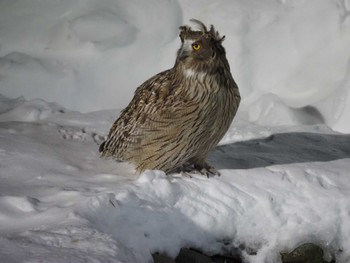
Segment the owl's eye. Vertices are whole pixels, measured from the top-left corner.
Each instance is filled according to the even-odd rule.
[[[197,51],[201,48],[200,44],[192,44],[192,46],[193,50]]]

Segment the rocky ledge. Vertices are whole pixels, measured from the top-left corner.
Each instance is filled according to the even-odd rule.
[[[243,262],[242,258],[238,256],[224,255],[219,255],[209,256],[195,249],[189,248],[182,248],[178,256],[174,259],[162,254],[157,253],[153,254],[154,263],[241,263]],[[282,263],[336,263],[336,260],[328,261],[324,261],[324,253],[321,247],[311,243],[305,243],[292,251],[288,253],[281,253],[281,259]]]

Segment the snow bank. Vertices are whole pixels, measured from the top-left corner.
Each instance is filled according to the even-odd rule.
[[[322,164],[279,166],[249,170],[222,170],[223,176],[209,179],[199,176],[192,178],[175,177],[169,178],[160,172],[147,172],[141,175],[139,179],[127,189],[111,194],[94,198],[90,206],[81,214],[95,224],[101,230],[112,234],[134,253],[133,262],[144,262],[150,259],[150,252],[163,252],[175,257],[182,246],[189,246],[203,250],[210,254],[215,254],[221,251],[236,253],[239,247],[242,251],[246,262],[279,262],[279,254],[275,251],[288,251],[306,241],[318,243],[328,251],[326,258],[330,259],[331,254],[336,255],[340,262],[346,262],[349,258],[337,250],[340,242],[345,249],[350,243],[348,235],[349,227],[345,222],[349,220],[349,198],[343,186],[348,189],[347,179],[342,174],[342,170],[325,169]],[[350,169],[348,159],[327,164]]]
[[[339,263],[349,262],[350,258],[350,183],[348,179],[350,168],[350,136],[334,132],[324,125],[266,127],[238,118],[220,145],[210,153],[209,160],[221,172],[222,176],[207,178],[201,175],[195,175],[191,178],[183,177],[179,174],[166,175],[160,171],[147,171],[139,176],[135,176],[133,166],[100,158],[97,149],[115,116],[116,111],[102,111],[85,114],[66,110],[59,106],[40,100],[8,99],[0,96],[0,255],[3,262],[132,262],[139,263],[152,262],[151,252],[161,252],[175,257],[182,247],[198,248],[208,254],[227,253],[240,254],[246,262],[255,263],[267,262],[280,263],[280,251],[289,251],[304,242],[314,242],[326,250],[326,259],[336,258]]]
[[[11,121],[29,121],[29,122],[42,120],[55,115],[63,113],[67,110],[54,103],[48,103],[43,100],[39,99],[35,99],[30,101],[25,101],[23,97],[20,97],[16,99],[10,100],[1,95],[0,96],[0,122]]]
[[[122,108],[127,104],[137,86],[154,74],[173,65],[179,43],[177,27],[194,17],[213,24],[226,36],[225,46],[234,76],[240,87],[243,99],[240,111],[247,120],[266,125],[277,125],[325,123],[336,130],[349,132],[350,105],[349,84],[350,69],[349,64],[350,44],[350,5],[348,0],[313,0],[309,1],[239,0],[235,1],[223,0],[214,2],[207,0],[195,2],[189,0],[153,1],[91,0],[83,2],[77,1],[43,1],[25,0],[15,1],[8,0],[0,2],[0,79],[1,93],[12,98],[23,96],[27,99],[39,98],[60,103],[67,108],[83,111],[91,111],[109,108]]]
[[[340,263],[350,261],[349,136],[333,132],[329,127],[344,132],[350,132],[350,37],[350,0],[312,0],[308,1],[268,0],[172,1],[102,0],[72,1],[2,0],[0,6],[0,94],[0,116],[0,254],[6,262],[40,261],[51,262],[148,262],[155,251],[175,256],[182,246],[196,247],[210,254],[222,252],[241,253],[247,262],[279,262],[279,252],[292,249],[302,242],[314,242],[325,248],[327,260],[333,257]],[[169,177],[158,171],[147,171],[137,178],[130,165],[99,158],[97,149],[119,112],[129,101],[136,87],[152,75],[173,65],[176,50],[179,45],[178,26],[188,22],[192,17],[214,25],[226,36],[225,45],[233,74],[241,90],[243,101],[234,124],[210,157],[210,161],[221,170],[222,176],[208,179],[200,176],[185,178],[175,174]]]
[[[311,122],[325,123],[339,130],[349,132],[350,128],[346,119],[349,113],[348,103],[350,86],[349,77],[350,32],[349,1],[330,1],[326,0],[298,1],[222,1],[214,3],[210,1],[204,1],[200,4],[206,8],[198,8],[198,4],[187,0],[181,0],[184,19],[194,16],[214,24],[226,35],[225,45],[232,70],[242,91],[243,103],[241,110],[246,111],[249,120],[267,125],[292,124]],[[312,113],[305,111],[305,107],[314,109]]]
[[[181,11],[176,1],[135,1],[91,0],[83,2],[66,0],[58,2],[52,1],[30,1],[1,1],[0,6],[0,79],[1,91],[4,95],[12,97],[24,96],[28,99],[42,98],[48,101],[58,102],[68,108],[83,111],[91,111],[100,109],[121,107],[125,106],[130,99],[135,88],[143,81],[159,69],[160,61],[163,56],[163,47],[176,38],[178,25],[182,24]],[[170,53],[175,55],[175,49]],[[167,21],[162,24],[158,21]]]

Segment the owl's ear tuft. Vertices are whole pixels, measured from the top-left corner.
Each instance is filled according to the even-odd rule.
[[[226,36],[224,34],[222,37],[217,40],[217,42],[221,44],[225,39]]]
[[[180,27],[179,26],[180,32],[179,36],[182,42],[188,37],[192,37],[194,36],[199,37],[197,36],[202,35],[207,39],[212,39],[215,43],[220,44],[224,41],[225,37],[226,36],[220,36],[219,32],[215,29],[213,25],[210,26],[210,30],[206,27],[204,23],[196,19],[191,19],[190,21],[194,23],[198,26],[200,31],[192,31],[191,27],[185,25]]]
[[[208,34],[216,41],[214,42],[218,42],[220,44],[224,41],[225,37],[226,36],[223,36],[221,37],[218,31],[217,32],[212,24],[210,28],[210,30],[206,33]]]
[[[208,32],[207,28],[204,24],[204,23],[199,20],[195,19],[190,19],[190,21],[198,25],[201,32],[205,34],[206,33]]]
[[[187,26],[181,26],[180,28],[179,26],[180,32],[179,36],[182,42],[184,42],[184,40],[186,36],[191,30],[191,28]]]

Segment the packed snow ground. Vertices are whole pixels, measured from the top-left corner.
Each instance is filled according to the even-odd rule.
[[[174,174],[167,176],[161,171],[149,171],[137,176],[130,165],[100,158],[97,148],[119,111],[102,111],[84,114],[66,110],[58,105],[39,100],[26,101],[21,98],[14,100],[0,97],[0,252],[2,262],[151,262],[151,252],[161,252],[175,257],[181,247],[188,246],[200,249],[209,254],[224,252],[237,253],[241,250],[246,262],[279,262],[279,252],[289,250],[304,242],[313,242],[326,248],[328,260],[332,255],[340,262],[348,262],[350,258],[350,183],[349,179],[350,163],[350,136],[333,132],[324,125],[267,127],[255,125],[238,118],[221,143],[210,155],[209,161],[222,172],[221,177],[207,178],[199,174],[189,178]]]
[[[0,125],[0,262],[150,262],[152,252],[162,252],[174,257],[182,246],[195,247],[209,254],[224,252],[241,253],[247,262],[279,262],[279,252],[292,249],[304,242],[313,242],[325,248],[327,260],[333,257],[339,262],[350,262],[350,135],[338,133],[350,131],[350,0],[260,0],[180,1],[94,0],[80,1],[2,0],[0,6],[0,95]],[[234,77],[240,88],[243,99],[237,118],[219,146],[212,151],[209,157],[210,162],[221,171],[222,176],[208,178],[198,175],[188,178],[152,170],[137,176],[130,165],[99,158],[98,146],[123,107],[128,103],[136,87],[152,75],[173,65],[176,50],[179,46],[178,26],[188,22],[189,18],[196,18],[215,25],[226,38],[224,43]]]

